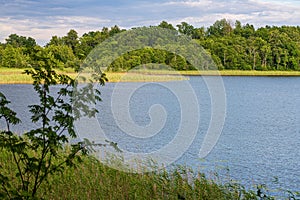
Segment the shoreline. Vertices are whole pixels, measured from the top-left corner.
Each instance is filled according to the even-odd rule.
[[[189,76],[242,76],[273,77],[300,77],[300,71],[246,71],[238,70],[206,71],[178,71],[156,70],[139,70],[137,71],[133,70],[129,72],[105,72],[109,81],[107,82],[155,82],[176,81],[187,80]],[[32,84],[31,77],[22,73],[25,69],[16,69],[0,68],[0,84]],[[58,70],[58,73],[66,74],[73,78],[74,78],[79,74],[69,69],[65,70]]]

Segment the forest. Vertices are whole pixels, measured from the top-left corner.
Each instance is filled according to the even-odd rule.
[[[165,21],[161,22],[158,27],[175,30],[190,37],[208,52],[217,66],[219,70],[267,70],[300,71],[300,26],[268,26],[257,28],[250,24],[243,24],[238,20],[234,22],[224,19],[215,21],[214,24],[208,27],[194,27],[193,25],[183,22],[175,26]],[[13,68],[26,68],[34,65],[37,59],[39,52],[49,55],[58,68],[72,68],[77,70],[90,52],[99,44],[116,34],[126,31],[116,25],[110,28],[104,27],[101,30],[85,33],[80,37],[76,31],[72,29],[64,36],[60,37],[56,36],[52,36],[51,40],[44,46],[38,45],[34,38],[12,34],[7,37],[4,43],[0,43],[0,67]],[[127,53],[117,59],[107,67],[112,71],[126,71],[141,64],[156,63],[169,65],[178,70],[192,70],[196,68],[193,66],[182,57],[178,56],[171,52],[166,52],[151,48],[145,48],[140,50]]]

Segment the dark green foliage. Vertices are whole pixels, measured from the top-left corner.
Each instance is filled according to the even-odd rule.
[[[190,36],[192,35],[194,31],[194,27],[191,25],[185,22],[181,22],[181,24],[177,25],[179,33],[180,33]]]
[[[54,59],[56,59],[59,63],[59,65],[57,65],[62,67],[60,68],[72,68],[76,70],[80,69],[79,68],[80,61],[74,54],[72,48],[66,45],[49,45],[43,49],[49,54],[53,55]]]
[[[209,27],[207,31],[207,35],[211,37],[223,37],[231,34],[233,30],[232,26],[231,26],[230,22],[225,19],[220,19],[222,20],[217,20],[213,25]]]
[[[160,65],[153,65],[154,69],[156,69],[160,67],[162,68],[166,65],[178,70],[194,70],[195,68],[184,58],[182,56],[171,53],[164,50],[159,50],[151,48],[145,48],[143,49],[137,50],[129,52],[114,60],[108,68],[108,70],[113,71],[127,71],[136,67],[140,65],[145,65],[151,63],[162,64]],[[147,66],[148,68],[151,66]]]
[[[165,28],[172,30],[177,30],[172,26],[174,25],[167,23],[169,22],[163,21],[158,25],[158,27]]]
[[[3,49],[0,53],[3,55],[0,55],[0,64],[2,67],[15,68],[25,68],[29,66],[30,64],[30,60],[31,60],[29,55],[25,53],[25,48],[23,47],[13,47],[13,46],[9,44],[7,45],[6,45],[5,49]]]
[[[6,44],[8,45],[12,45],[14,47],[27,47],[25,48],[30,49],[37,45],[35,40],[33,38],[29,37],[27,38],[23,36],[20,36],[16,34],[11,34],[6,40]]]

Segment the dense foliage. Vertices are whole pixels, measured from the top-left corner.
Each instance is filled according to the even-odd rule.
[[[213,25],[206,28],[204,27],[197,28],[185,22],[183,22],[175,27],[164,20],[157,26],[169,29],[176,30],[181,34],[185,34],[191,37],[207,50],[211,55],[219,69],[248,70],[300,70],[300,27],[290,26],[268,26],[257,28],[250,24],[243,25],[238,20],[234,23],[225,19],[217,20]],[[24,68],[33,64],[35,52],[42,50],[53,55],[57,62],[59,67],[70,67],[78,70],[79,65],[96,46],[108,38],[116,34],[127,30],[122,30],[117,26],[109,28],[104,27],[101,31],[93,31],[83,34],[80,38],[75,30],[70,30],[66,36],[61,37],[53,36],[49,42],[43,47],[38,46],[33,38],[20,36],[13,34],[8,37],[5,43],[0,44],[0,66],[12,68]],[[131,52],[121,57],[108,67],[113,71],[125,71],[141,64],[148,63],[157,63],[170,65],[176,69],[181,70],[189,70],[194,68],[185,59],[171,52],[163,52],[160,50],[146,48],[139,51]]]

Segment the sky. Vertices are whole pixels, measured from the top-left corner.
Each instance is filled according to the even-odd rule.
[[[63,36],[71,29],[75,29],[80,36],[84,33],[91,31],[100,30],[104,27],[110,27],[116,25],[122,28],[128,29],[134,27],[157,25],[164,20],[175,25],[184,21],[196,27],[206,26],[207,27],[213,24],[217,20],[225,18],[232,21],[239,20],[244,24],[248,23],[253,25],[258,28],[267,25],[273,25],[277,26],[286,25],[300,26],[300,0],[208,0],[132,0],[128,1],[120,0],[112,1],[114,0],[54,0],[50,1],[38,0],[0,0],[0,42],[4,42],[9,35],[15,33],[19,35],[35,38],[38,43],[42,45],[46,44],[54,35]]]

